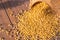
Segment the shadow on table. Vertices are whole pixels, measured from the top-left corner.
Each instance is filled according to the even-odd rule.
[[[8,1],[4,2],[4,3],[0,1],[0,9],[3,9],[5,7],[6,8],[10,8],[22,5],[23,4],[26,2],[30,1],[28,0],[13,0],[15,1],[11,0],[13,1]]]

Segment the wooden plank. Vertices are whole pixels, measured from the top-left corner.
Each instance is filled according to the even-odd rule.
[[[7,19],[6,18],[1,19],[1,22],[3,20],[4,22],[3,22],[5,24],[6,27],[4,27],[6,29],[7,28],[7,30],[9,34],[8,34],[8,37],[7,38],[5,38],[6,40],[15,40],[16,38],[18,38],[19,35],[18,36],[16,36],[17,30],[16,27],[17,27],[17,22],[18,22],[18,19],[16,17],[18,15],[18,13],[20,13],[22,9],[23,11],[27,9],[26,3],[28,3],[27,1],[26,3],[23,3],[24,5],[23,6],[21,2],[23,2],[27,0],[2,0],[2,6],[4,10],[5,11],[4,14],[2,15],[3,17],[7,17]],[[0,37],[2,36],[2,33],[4,33],[4,32],[2,32],[0,33],[1,35]],[[3,11],[2,8],[1,9]],[[9,29],[11,29],[10,31]],[[3,35],[5,37],[4,34]],[[7,21],[7,20],[9,20]],[[12,24],[10,25],[10,24]],[[12,37],[12,36],[14,36]],[[1,18],[2,18],[2,17]],[[9,27],[8,27],[9,26]],[[11,27],[10,26],[11,26]],[[9,31],[8,30],[9,30]],[[7,36],[7,35],[6,36]]]
[[[4,36],[4,40],[14,40],[14,38],[10,37],[11,36],[6,34],[10,32],[8,31],[10,31],[12,27],[8,25],[10,24],[10,22],[6,14],[6,12],[3,6],[3,5],[4,4],[0,4],[0,9],[1,7],[0,12],[0,24],[3,24],[1,25],[0,26],[0,38],[3,38]],[[0,2],[1,3],[1,0]],[[3,32],[2,33],[2,31],[3,31]]]
[[[12,3],[12,0],[8,1],[8,0],[5,0],[6,1],[8,2],[4,4],[5,10],[6,10],[7,14],[9,16],[10,23],[12,24],[12,26],[14,26],[14,24],[16,24],[16,22],[17,20],[16,17],[18,15],[18,13],[20,13],[21,12],[21,10],[26,10],[28,8],[25,6],[27,4],[21,5],[21,2],[19,2],[19,0],[14,0],[13,2],[15,3]],[[19,4],[19,5],[16,5],[16,4]],[[4,0],[2,2],[4,2]],[[28,3],[26,2],[26,3]],[[14,5],[15,5],[15,6]],[[14,6],[14,7],[13,6]],[[7,8],[8,7],[8,8]],[[23,9],[22,9],[23,8]]]

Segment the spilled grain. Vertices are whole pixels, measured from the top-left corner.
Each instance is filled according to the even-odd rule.
[[[18,21],[19,19],[18,25],[18,29],[19,29],[22,34],[23,32],[24,39],[26,40],[28,36],[28,39],[33,40],[39,39],[44,40],[48,40],[52,37],[56,35],[56,34],[59,30],[58,29],[60,26],[57,24],[59,24],[58,21],[59,21],[57,17],[57,14],[51,9],[49,5],[44,2],[40,2],[42,3],[39,3],[29,10],[29,11],[23,13],[25,14],[19,15],[18,16]],[[36,35],[39,35],[38,39],[37,37],[36,39]],[[32,35],[31,36],[29,39],[28,35]],[[23,15],[23,16],[22,17],[22,15]]]

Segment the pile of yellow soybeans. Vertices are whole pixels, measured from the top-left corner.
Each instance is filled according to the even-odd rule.
[[[19,30],[23,35],[23,39],[26,40],[50,40],[50,38],[55,37],[53,36],[57,36],[56,35],[59,31],[59,26],[60,28],[59,24],[58,15],[53,11],[49,5],[44,2],[40,2],[42,3],[38,3],[34,5],[31,9],[25,12],[21,15],[18,15],[18,20],[19,20],[18,24],[18,28]]]

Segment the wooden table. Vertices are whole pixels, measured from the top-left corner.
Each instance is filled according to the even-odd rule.
[[[27,10],[28,7],[27,7],[29,3],[29,1],[27,0],[8,0],[10,1],[6,0],[0,0],[0,40],[4,39],[5,40],[13,40],[17,39],[16,35],[17,31],[16,33],[17,27],[16,29],[17,25],[16,26],[17,22],[18,24],[17,15],[21,13],[22,11]]]

